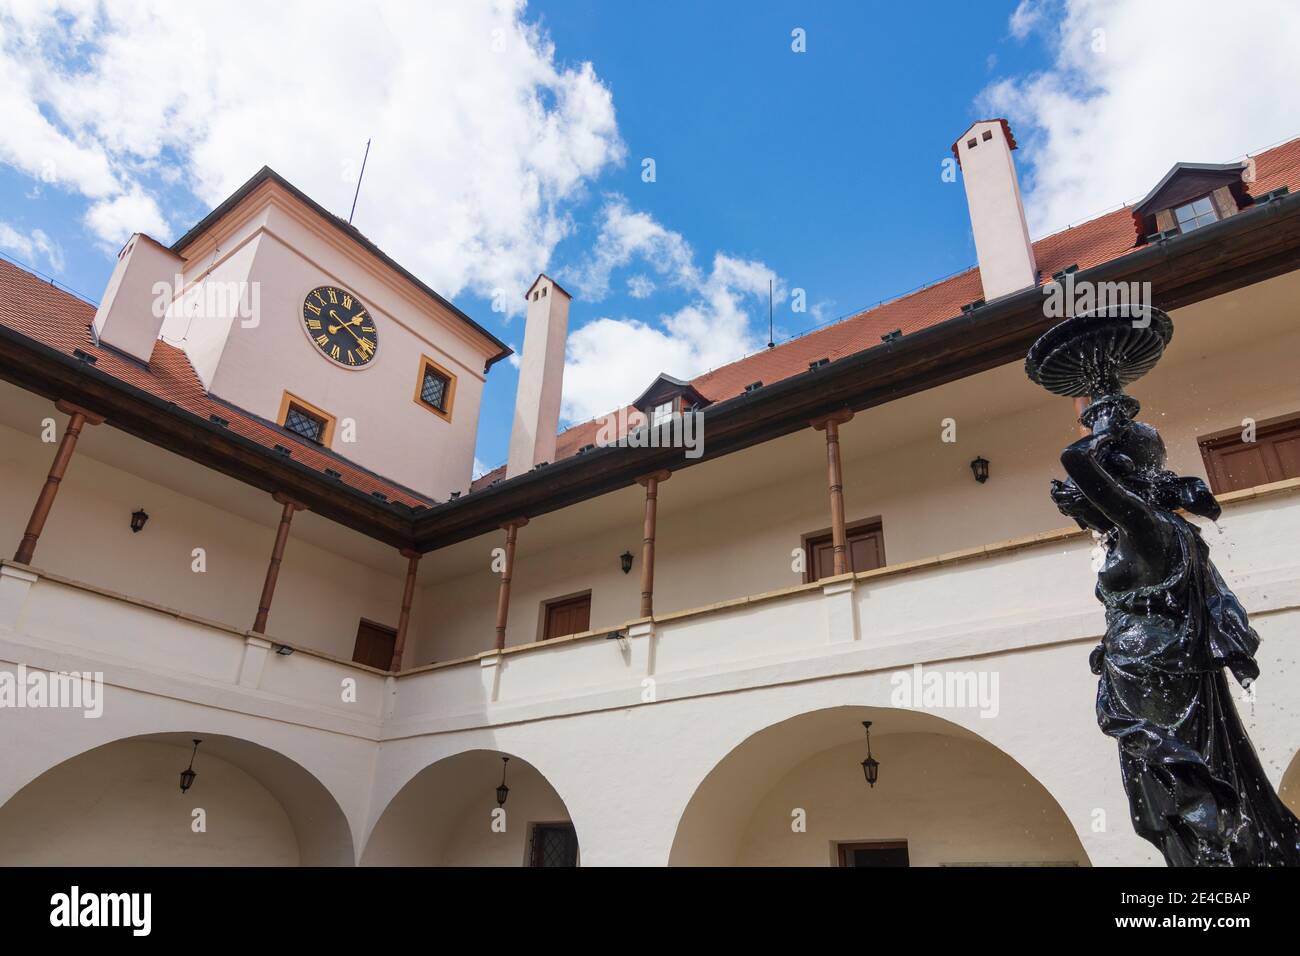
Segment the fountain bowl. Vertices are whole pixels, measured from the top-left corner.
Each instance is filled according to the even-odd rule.
[[[1025,368],[1029,378],[1054,394],[1070,397],[1089,396],[1096,398],[1121,394],[1124,386],[1140,378],[1152,369],[1161,357],[1173,334],[1173,324],[1166,313],[1153,307],[1120,305],[1071,317],[1048,330],[1034,343],[1027,356]]]

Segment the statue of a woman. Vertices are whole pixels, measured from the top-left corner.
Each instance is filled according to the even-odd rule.
[[[1166,472],[1164,444],[1154,427],[1132,420],[1138,405],[1130,396],[1119,394],[1096,400],[1083,417],[1094,432],[1067,447],[1060,458],[1070,479],[1053,482],[1052,497],[1062,513],[1101,535],[1105,554],[1095,593],[1106,609],[1107,632],[1089,660],[1098,677],[1097,714],[1102,732],[1118,740],[1122,772],[1136,832],[1159,848],[1169,865],[1300,865],[1300,822],[1281,802],[1266,777],[1231,698],[1225,667],[1246,687],[1259,675],[1254,657],[1259,641],[1241,604],[1222,580],[1196,527],[1176,512],[1180,509],[1216,521],[1221,509],[1203,481]]]

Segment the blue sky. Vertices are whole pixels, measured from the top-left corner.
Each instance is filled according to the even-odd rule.
[[[1008,115],[1022,148],[1017,153],[1033,233],[1040,236],[1139,196],[1176,160],[1223,162],[1300,133],[1297,107],[1233,94],[1240,80],[1294,90],[1297,13],[1264,0],[1244,0],[1277,28],[1238,46],[1224,40],[1219,62],[1184,76],[1159,65],[1219,21],[1217,4],[1064,0],[970,3],[601,3],[588,0],[446,4],[429,14],[402,8],[322,24],[294,9],[258,17],[261,32],[248,39],[238,8],[189,5],[126,21],[85,3],[0,18],[0,250],[96,300],[110,272],[112,250],[134,230],[173,239],[265,162],[345,216],[365,139],[376,138],[355,223],[389,252],[511,345],[522,344],[521,294],[529,276],[544,268],[574,292],[564,412],[575,421],[610,409],[638,394],[658,370],[687,377],[741,356],[766,341],[768,276],[776,281],[778,341],[967,267],[975,262],[961,183],[941,176],[949,145],[976,117]],[[476,456],[485,467],[504,460],[516,377],[503,362],[489,375]],[[343,35],[355,75],[327,76],[284,61],[286,45],[334,46]],[[808,311],[790,311],[793,289],[804,289]],[[791,50],[796,28],[805,31],[806,53]],[[642,181],[646,158],[655,163],[655,182]],[[492,311],[501,291],[514,313]]]

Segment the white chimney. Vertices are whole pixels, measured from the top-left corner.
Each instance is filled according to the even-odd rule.
[[[1037,282],[1037,267],[1024,213],[1012,152],[1017,145],[1004,118],[976,122],[954,144],[953,149],[962,171],[985,301],[1035,286]]]
[[[98,340],[145,363],[149,361],[173,295],[176,278],[183,270],[184,260],[146,235],[138,233],[133,235],[121,251],[92,324]]]
[[[570,295],[545,274],[540,274],[526,294],[527,316],[506,474],[507,478],[530,471],[537,463],[554,461],[562,388]]]

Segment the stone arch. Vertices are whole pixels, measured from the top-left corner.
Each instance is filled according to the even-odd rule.
[[[380,813],[362,852],[361,865],[452,865],[519,866],[528,864],[532,838],[538,825],[574,825],[570,812],[554,786],[532,763],[512,753],[493,749],[469,749],[446,755],[423,767],[400,788]],[[504,808],[497,808],[496,789],[502,778],[503,757],[510,758],[504,768],[509,793]]]
[[[352,865],[355,859],[351,827],[336,798],[312,772],[282,753],[241,737],[197,732],[167,732],[122,737],[76,753],[36,775],[0,807],[0,857],[11,863],[76,865]],[[190,762],[193,737],[203,740],[193,766],[198,775],[188,793],[180,793],[179,774]],[[203,830],[197,830],[195,810],[202,810]]]
[[[669,859],[672,865],[823,865],[836,862],[837,843],[907,839],[913,864],[1046,863],[1089,864],[1089,859],[1070,820],[1053,795],[1021,763],[982,736],[965,727],[919,710],[843,705],[805,711],[767,725],[727,752],[697,786],[678,822]],[[880,782],[869,790],[858,762],[866,755],[862,721],[871,719],[873,752],[881,762]],[[792,825],[796,812],[804,815],[804,830],[798,833]]]

